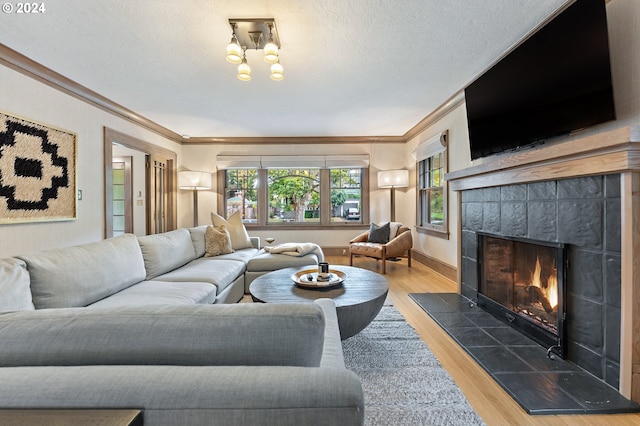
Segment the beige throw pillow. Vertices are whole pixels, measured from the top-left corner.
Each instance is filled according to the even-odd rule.
[[[216,256],[233,252],[230,236],[228,231],[224,225],[219,227],[207,226],[205,234],[205,256],[208,257]]]
[[[234,213],[227,219],[215,213],[211,213],[212,224],[217,227],[224,225],[227,229],[229,233],[233,250],[237,250],[245,248],[249,248],[253,247],[251,241],[244,225],[239,211]]]

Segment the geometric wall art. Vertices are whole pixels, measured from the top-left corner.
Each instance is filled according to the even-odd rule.
[[[0,112],[0,224],[12,223],[69,220],[76,218],[76,167],[77,137],[74,133],[50,127]]]

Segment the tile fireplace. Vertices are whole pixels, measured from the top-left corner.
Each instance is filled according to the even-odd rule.
[[[563,244],[571,248],[566,254],[571,269],[565,280],[565,329],[563,354],[568,360],[619,391],[624,396],[640,403],[640,279],[640,199],[640,126],[628,126],[600,133],[595,133],[503,157],[447,173],[445,177],[451,189],[459,194],[460,243],[458,294],[475,301],[479,295],[478,256],[478,233],[488,233],[513,238],[526,238]]]
[[[565,359],[566,354],[565,337],[565,284],[567,272],[567,262],[565,245],[561,243],[546,242],[529,239],[508,237],[478,232],[478,305],[501,320],[534,340],[546,348],[549,357],[553,353]]]

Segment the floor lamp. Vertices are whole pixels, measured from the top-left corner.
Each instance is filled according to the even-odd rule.
[[[395,188],[408,187],[409,183],[409,170],[389,170],[378,172],[378,188],[391,188],[390,196],[391,212],[390,221],[395,223]]]
[[[198,226],[198,190],[210,190],[212,187],[212,177],[211,173],[199,171],[182,171],[178,173],[178,186],[180,189],[191,190],[193,191],[193,218],[194,226]]]

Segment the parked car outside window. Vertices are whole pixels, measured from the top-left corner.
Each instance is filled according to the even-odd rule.
[[[359,220],[360,218],[360,214],[359,209],[355,208],[349,208],[347,214],[347,220]]]

